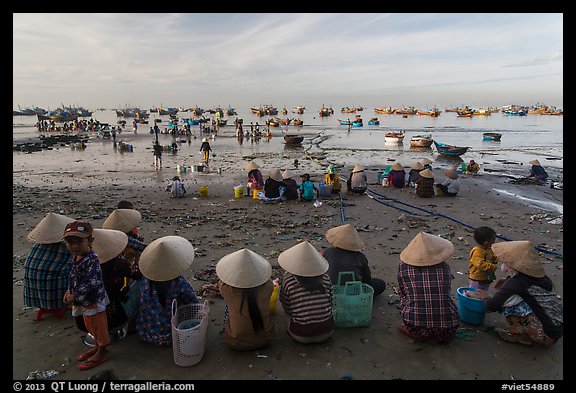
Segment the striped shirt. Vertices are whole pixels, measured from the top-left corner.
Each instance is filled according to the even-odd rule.
[[[449,265],[444,262],[430,266],[412,266],[400,261],[398,272],[398,277],[401,317],[406,324],[418,327],[451,328],[459,325],[459,315],[457,307],[451,296],[451,275]]]
[[[46,244],[37,244],[33,245],[24,263],[24,304],[29,307],[35,307],[47,309],[56,309],[64,307],[63,298],[69,284],[69,280],[70,264],[67,263],[71,255],[63,241],[61,242]]]
[[[332,308],[332,284],[327,274],[321,276],[322,283],[325,289],[324,293],[317,291],[312,292],[299,283],[295,275],[285,271],[280,290],[280,301],[286,314],[291,315],[290,328],[291,332],[299,336],[308,337],[319,335],[332,331],[334,328],[334,322]]]

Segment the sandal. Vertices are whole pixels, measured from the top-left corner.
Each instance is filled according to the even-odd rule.
[[[96,348],[93,348],[89,350],[85,352],[84,352],[77,356],[77,360],[81,362],[85,361],[96,353]]]
[[[503,341],[513,343],[518,343],[527,346],[532,346],[533,342],[529,339],[526,338],[519,334],[513,334],[506,330],[501,328],[496,328],[495,331],[498,332],[499,336]]]
[[[404,324],[400,324],[397,329],[404,335],[412,339],[417,342],[424,342],[427,340],[418,337],[412,334],[407,328]]]
[[[104,363],[109,360],[109,357],[105,356],[97,360],[86,360],[81,363],[77,366],[78,369],[83,370],[87,370],[97,366]]]

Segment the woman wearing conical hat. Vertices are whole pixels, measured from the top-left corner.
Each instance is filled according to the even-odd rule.
[[[456,172],[456,166],[452,166],[443,172],[446,177],[445,182],[435,184],[436,190],[437,195],[456,196],[460,189],[460,182],[458,174]]]
[[[423,169],[430,169],[431,171],[433,170],[432,165],[431,167],[432,162],[430,159],[426,158],[423,159],[418,162],[423,166]]]
[[[497,311],[505,315],[508,326],[507,330],[499,328],[495,329],[503,341],[528,345],[536,344],[545,345],[551,345],[557,342],[563,335],[563,306],[554,292],[554,286],[551,280],[545,273],[544,268],[534,247],[530,241],[510,241],[492,244],[492,250],[501,263],[501,270],[506,274],[506,278],[497,280],[495,284],[496,293],[491,297],[484,291],[479,291],[480,297],[484,299],[487,313]]]
[[[347,191],[356,194],[364,194],[367,188],[367,177],[364,171],[364,167],[358,164],[356,164],[349,176],[347,182]]]
[[[65,308],[63,297],[68,288],[70,267],[68,261],[71,255],[62,238],[62,234],[67,224],[74,221],[74,219],[60,214],[50,212],[34,227],[27,237],[27,241],[34,244],[31,248],[24,263],[24,306],[39,308],[36,319],[41,320],[43,314],[49,312],[56,312],[59,317],[63,316]]]
[[[400,315],[403,322],[398,328],[401,333],[419,342],[434,340],[441,344],[447,344],[453,339],[459,324],[459,315],[457,307],[452,298],[451,282],[452,278],[450,268],[446,261],[453,255],[454,247],[451,242],[440,237],[424,232],[419,232],[411,241],[405,249],[401,252],[398,270],[398,277],[400,304]]]
[[[269,302],[275,285],[271,280],[272,268],[269,262],[263,256],[245,248],[229,254],[220,259],[216,265],[216,273],[220,280],[218,288],[226,304],[225,318],[224,339],[230,348],[239,351],[248,351],[262,348],[269,344],[276,332],[270,312]]]
[[[128,242],[124,252],[124,254],[131,263],[135,266],[134,269],[137,269],[137,265],[140,254],[145,249],[147,245],[144,241],[144,238],[139,234],[137,226],[141,221],[141,214],[138,210],[134,209],[132,204],[124,202],[120,205],[105,219],[102,225],[102,229],[109,229],[118,230],[127,234],[128,238]]]
[[[258,165],[254,161],[250,161],[245,167],[248,172],[248,180],[246,188],[247,190],[247,195],[251,196],[252,190],[262,190],[264,186],[264,180],[261,172]]]
[[[332,309],[332,283],[327,273],[329,263],[309,242],[304,241],[278,254],[278,262],[285,272],[283,276],[280,291],[280,301],[285,312],[289,317],[287,324],[287,332],[295,341],[303,344],[324,342],[330,338],[334,332],[335,324]]]
[[[264,185],[264,192],[266,198],[279,198],[281,195],[281,188],[284,187],[285,192],[285,187],[283,182],[283,178],[281,172],[277,169],[270,171]]]
[[[286,170],[282,172],[282,177],[284,185],[286,188],[284,195],[287,200],[297,200],[299,196],[299,186],[294,178],[295,174],[287,168]]]
[[[435,196],[434,189],[434,177],[432,171],[429,169],[424,169],[419,172],[420,178],[416,180],[416,194],[420,197],[428,198]]]
[[[365,249],[365,245],[354,226],[349,223],[329,229],[324,236],[331,246],[325,249],[322,254],[329,262],[328,274],[333,284],[337,284],[340,272],[352,271],[355,275],[355,279],[372,286],[374,290],[374,297],[380,294],[386,289],[386,284],[384,280],[373,277],[366,255],[361,251]]]
[[[410,171],[408,173],[408,177],[407,184],[412,186],[417,182],[415,181],[421,178],[420,173],[424,168],[422,164],[417,161],[413,163],[412,162]]]
[[[545,180],[548,178],[548,174],[537,159],[532,160],[528,163],[532,165],[530,173],[528,177],[533,178],[539,180]]]
[[[183,275],[189,272],[194,258],[194,248],[188,240],[182,237],[170,235],[159,238],[150,243],[141,254],[139,264],[143,277],[140,284],[139,303],[136,326],[139,335],[146,342],[159,346],[168,346],[172,344],[171,310],[173,300],[176,299],[178,306],[198,302],[195,291]]]
[[[389,172],[387,180],[389,185],[398,188],[403,188],[406,184],[406,174],[404,169],[402,165],[397,162],[392,167],[390,172]]]

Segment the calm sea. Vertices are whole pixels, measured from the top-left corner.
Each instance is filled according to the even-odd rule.
[[[473,159],[480,163],[483,169],[514,176],[528,174],[530,166],[527,162],[536,158],[558,180],[562,180],[563,156],[563,116],[528,115],[524,116],[506,116],[500,112],[487,116],[460,118],[453,112],[444,112],[438,117],[414,115],[404,118],[398,115],[379,115],[374,113],[374,107],[367,107],[362,111],[355,114],[340,113],[340,108],[347,105],[332,105],[335,113],[329,117],[318,117],[321,104],[316,107],[307,107],[303,116],[292,113],[293,107],[287,107],[289,118],[302,118],[304,126],[283,126],[272,128],[273,138],[268,142],[252,143],[245,140],[241,145],[234,136],[233,116],[229,120],[230,126],[221,127],[216,140],[211,143],[214,150],[224,156],[228,150],[246,156],[254,154],[281,152],[288,148],[281,137],[282,133],[299,134],[306,136],[303,146],[310,152],[322,150],[334,162],[352,166],[358,163],[367,166],[382,166],[397,160],[407,167],[414,161],[427,157],[435,161],[439,167],[449,163],[461,163]],[[85,151],[73,151],[69,148],[61,148],[27,154],[14,151],[14,174],[61,170],[65,167],[76,166],[99,167],[103,165],[114,170],[150,170],[152,134],[148,133],[154,118],[162,118],[161,129],[167,125],[168,117],[151,114],[148,125],[141,125],[137,134],[132,133],[131,120],[127,119],[127,126],[119,138],[134,145],[134,154],[117,154],[110,140],[99,139],[93,134]],[[459,158],[447,161],[439,155],[434,147],[424,150],[416,150],[410,147],[410,136],[430,133],[434,139],[442,143],[470,147],[469,151]],[[37,120],[34,116],[13,116],[13,143],[38,140],[39,133],[33,126]],[[251,113],[250,107],[237,107],[238,117],[243,119],[245,125],[258,122],[262,125],[269,116],[259,117]],[[190,157],[190,161],[199,159],[198,153],[200,138],[196,138],[190,145],[183,143],[180,150],[180,157]],[[386,145],[384,138],[385,132],[405,130],[406,134],[403,145]],[[93,119],[116,125],[119,118],[113,110],[93,111]],[[361,115],[364,121],[364,127],[348,129],[340,124],[339,120],[353,119],[355,115]],[[501,142],[483,141],[483,132],[498,132],[502,134]],[[161,135],[161,144],[172,143],[172,135]],[[368,119],[376,117],[380,120],[379,126],[368,126]],[[182,112],[178,117],[191,117],[190,112]],[[287,167],[287,163],[279,163],[279,167]]]

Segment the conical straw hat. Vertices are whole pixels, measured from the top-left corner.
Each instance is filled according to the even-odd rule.
[[[404,250],[400,253],[400,260],[403,262],[413,266],[430,266],[438,264],[445,261],[453,254],[454,248],[452,242],[435,235],[424,232],[419,232],[412,240]]]
[[[167,281],[176,278],[184,273],[190,268],[194,258],[194,249],[191,243],[183,237],[170,235],[162,237],[153,241],[145,248],[140,257],[139,262],[139,266],[140,270],[144,276],[151,280],[158,281]]]
[[[283,178],[281,173],[278,169],[274,169],[269,172],[269,177],[276,181],[281,182],[283,181]]]
[[[286,271],[299,276],[310,277],[321,275],[327,271],[329,267],[328,261],[307,241],[304,241],[280,253],[278,257],[278,263]]]
[[[282,178],[284,179],[288,179],[294,177],[295,175],[294,173],[287,169],[286,170],[282,172]]]
[[[365,245],[354,226],[351,224],[345,224],[340,226],[332,228],[326,231],[325,235],[328,242],[334,246],[340,248],[351,251],[360,251],[364,249]]]
[[[404,169],[402,165],[403,164],[401,164],[397,162],[398,163],[396,163],[392,166],[392,170],[396,170],[397,171],[402,170]]]
[[[419,172],[420,176],[428,178],[430,178],[434,179],[434,177],[432,171],[430,169],[426,169]]]
[[[261,168],[253,161],[251,161],[245,166],[245,170],[252,171],[250,170]]]
[[[432,163],[432,161],[430,159],[426,158],[423,159],[419,162],[423,165],[427,165]]]
[[[107,229],[93,229],[93,234],[94,240],[92,246],[92,248],[98,257],[101,264],[108,262],[119,255],[125,248],[128,242],[128,236],[123,232],[117,230]]]
[[[359,172],[364,170],[364,167],[360,166],[362,165],[356,164],[352,171],[352,173]]]
[[[509,241],[505,242],[494,243],[491,247],[494,253],[498,258],[500,262],[505,263],[518,271],[530,276],[540,278],[545,276],[544,268],[534,247],[530,241]]]
[[[61,242],[63,239],[62,235],[67,224],[76,220],[72,218],[55,213],[49,212],[29,233],[27,236],[27,241],[37,244],[48,244]]]
[[[421,170],[423,169],[423,165],[419,162],[417,161],[411,164],[411,168],[415,170]]]
[[[456,172],[456,168],[452,166],[448,169],[444,171],[444,174],[448,177],[452,179],[456,179],[459,177],[457,173]]]
[[[245,248],[229,254],[220,259],[216,266],[216,272],[221,281],[231,286],[238,288],[253,288],[261,285],[270,279],[272,272],[272,268],[268,260],[256,253],[246,248]]]
[[[539,166],[541,166],[540,162],[536,159],[532,160],[529,163],[529,164]]]
[[[103,229],[112,229],[119,230],[125,233],[129,232],[133,229],[140,223],[141,219],[141,215],[139,211],[132,209],[115,209],[106,219],[103,223],[102,226]]]

